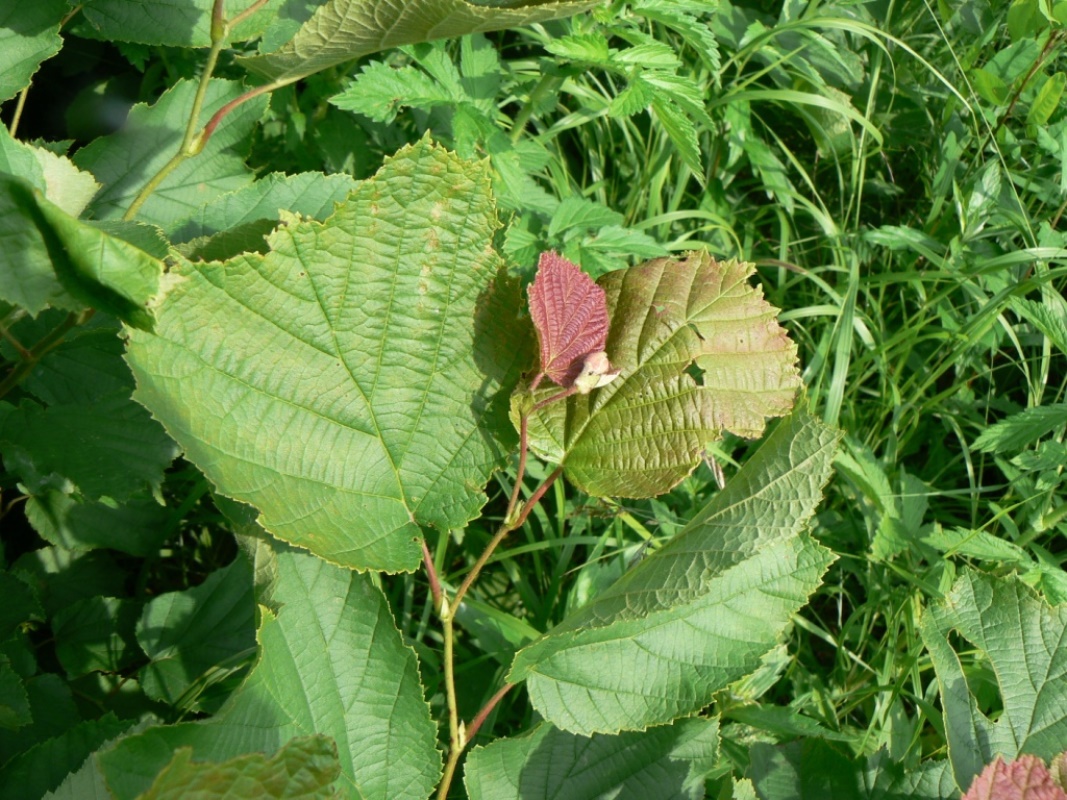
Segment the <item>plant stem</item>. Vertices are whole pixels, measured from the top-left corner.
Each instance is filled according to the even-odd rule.
[[[433,557],[429,550],[424,537],[422,542],[423,554],[423,561],[426,569],[435,611],[440,611],[442,598],[442,590],[438,574],[434,564]]]
[[[28,85],[20,92],[9,128],[9,133],[12,139],[16,138],[19,123],[25,106],[26,99],[31,85]]]
[[[549,75],[544,75],[531,92],[527,100],[514,118],[510,135],[512,142],[517,142],[521,137],[526,125],[536,106],[549,91],[559,87],[564,82],[561,78]]]
[[[515,685],[506,683],[501,689],[496,692],[472,720],[466,731],[466,736],[468,741],[473,740],[477,732],[488,717],[497,704]]]
[[[181,144],[177,152],[145,185],[131,203],[122,220],[132,220],[146,201],[170,174],[187,159],[199,154],[224,116],[237,106],[254,97],[277,88],[286,82],[277,82],[256,88],[228,103],[215,113],[198,135],[197,128],[208,88],[222,50],[233,27],[264,6],[268,0],[258,0],[228,22],[224,17],[224,0],[215,0],[212,13],[211,32],[211,45],[192,106]]]
[[[439,787],[437,796],[438,800],[446,800],[454,773],[465,744],[462,739],[456,696],[454,673],[454,627],[451,609],[443,609],[444,619],[444,673],[447,705],[449,718],[449,750],[448,757]]]
[[[2,398],[20,383],[35,367],[41,358],[61,343],[67,333],[73,328],[89,320],[94,312],[93,308],[80,312],[71,312],[64,321],[40,340],[26,352],[21,362],[13,366],[11,370],[0,384],[0,398]]]

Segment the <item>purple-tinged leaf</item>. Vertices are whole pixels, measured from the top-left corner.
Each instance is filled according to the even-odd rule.
[[[534,387],[544,375],[563,388],[570,388],[582,372],[588,356],[605,351],[609,324],[604,290],[574,264],[553,252],[541,254],[537,275],[529,290],[530,311],[538,336],[540,348],[540,373],[534,380]],[[605,355],[599,375],[607,376],[611,370]]]
[[[1006,762],[999,756],[982,771],[976,778],[962,800],[1067,800],[1067,795],[1061,787],[1057,785],[1045,764],[1039,757],[1032,755],[1024,755],[1011,762]]]

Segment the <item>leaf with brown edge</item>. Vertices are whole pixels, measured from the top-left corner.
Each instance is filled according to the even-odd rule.
[[[521,413],[529,413],[529,447],[542,458],[565,467],[566,477],[583,491],[595,496],[650,497],[669,491],[698,465],[707,444],[728,431],[748,438],[761,436],[767,418],[787,414],[801,382],[796,363],[796,348],[776,319],[777,310],[763,299],[761,290],[748,284],[754,265],[732,260],[721,262],[704,253],[691,253],[681,260],[662,258],[602,276],[598,285],[604,289],[611,326],[605,349],[620,378],[587,394],[548,404],[531,413],[531,409],[558,389],[520,386],[512,399],[512,421],[518,426]]]
[[[531,384],[535,389],[543,375],[560,386],[570,388],[582,371],[588,356],[605,351],[609,323],[604,290],[574,264],[554,252],[546,252],[541,255],[537,274],[528,291],[530,313],[537,331],[540,349],[540,371]],[[611,368],[606,364],[602,374]]]

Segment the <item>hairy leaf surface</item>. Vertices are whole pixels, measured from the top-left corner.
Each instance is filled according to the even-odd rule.
[[[409,44],[519,26],[575,14],[596,4],[595,0],[578,0],[571,2],[557,2],[541,0],[496,0],[490,3],[476,3],[457,0],[326,0],[300,28],[291,41],[274,52],[240,60],[247,68],[272,80],[293,80],[373,52]]]
[[[211,44],[210,33],[211,16],[215,0],[95,0],[88,0],[83,10],[84,24],[78,26],[77,33],[82,36],[95,37],[108,41],[136,42],[141,44],[195,47],[207,47]],[[229,41],[239,41],[259,35],[275,17],[288,12],[293,0],[268,0],[267,5],[242,22],[231,33]],[[231,19],[251,6],[249,0],[224,0],[223,10],[224,18]]]
[[[650,497],[666,492],[694,469],[701,459],[706,445],[728,431],[742,436],[759,437],[767,418],[788,413],[800,381],[796,365],[796,347],[775,320],[775,311],[748,282],[754,266],[734,261],[720,262],[703,253],[692,253],[684,260],[659,259],[604,275],[598,282],[605,289],[611,322],[606,352],[613,366],[622,371],[618,379],[588,395],[550,404],[529,418],[530,446],[541,458],[564,465],[568,479],[588,493],[601,496]],[[516,423],[520,412],[559,390],[550,387],[516,393],[511,416]],[[690,372],[701,372],[699,384]]]
[[[508,681],[526,680],[532,703],[543,716],[561,729],[583,734],[640,729],[696,712],[709,702],[713,692],[759,667],[759,658],[774,646],[780,633],[818,585],[834,555],[804,534],[827,480],[836,444],[836,433],[800,412],[784,420],[721,493],[663,548],[648,557],[600,595],[516,655]]]
[[[485,165],[470,163],[425,142],[398,152],[375,177],[363,183],[328,221],[293,221],[270,236],[271,253],[245,255],[225,263],[180,267],[181,281],[161,305],[157,336],[131,334],[128,359],[138,379],[137,399],[149,407],[222,493],[258,507],[266,530],[330,560],[360,569],[411,570],[421,561],[420,524],[446,529],[464,526],[485,503],[484,486],[503,454],[493,436],[508,425],[492,401],[504,382],[509,389],[523,349],[510,345],[507,321],[517,310],[493,307],[490,286],[499,264],[490,243],[497,224]]]
[[[440,755],[436,749],[436,729],[423,696],[414,652],[403,644],[383,594],[369,578],[283,546],[275,554],[272,600],[280,609],[277,615],[261,605],[260,658],[245,682],[215,716],[205,721],[155,727],[126,739],[97,757],[119,800],[131,799],[146,789],[179,747],[192,747],[194,759],[220,761],[251,753],[275,753],[293,737],[317,733],[332,737],[337,744],[342,773],[338,783],[344,797],[384,800],[425,800],[440,775]]]
[[[599,798],[608,797],[618,800],[646,800],[654,786],[654,797],[696,800],[705,796],[704,776],[714,768],[718,745],[718,722],[698,717],[640,732],[628,732],[613,736],[599,734],[589,738],[565,732],[543,722],[523,736],[500,739],[485,747],[475,749],[467,756],[464,778],[471,800],[520,800],[537,797]]]

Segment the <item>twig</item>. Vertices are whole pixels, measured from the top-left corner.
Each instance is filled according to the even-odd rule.
[[[468,741],[472,741],[480,728],[497,704],[515,684],[506,684],[496,693],[493,696],[471,721],[466,731],[466,736]]]

